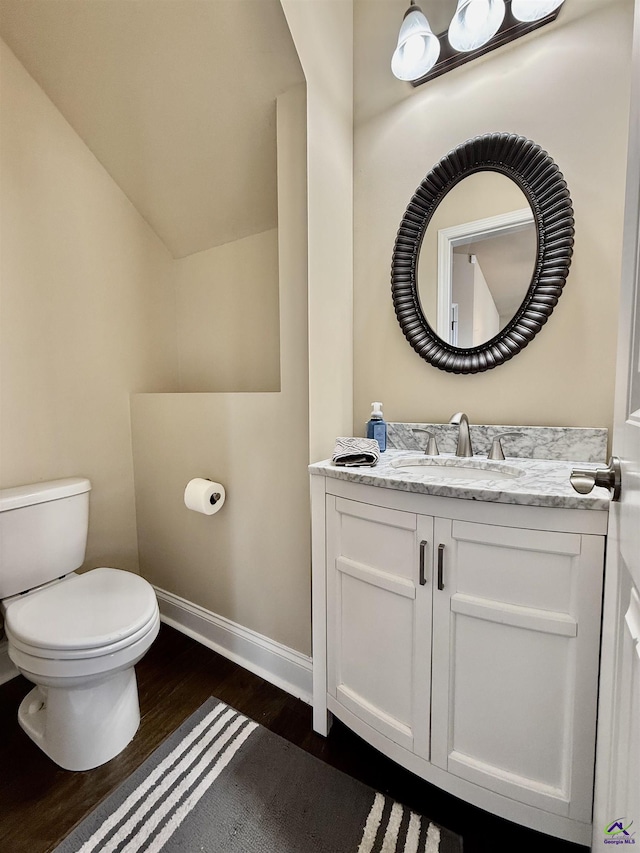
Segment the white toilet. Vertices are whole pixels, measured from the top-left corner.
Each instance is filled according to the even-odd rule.
[[[67,770],[88,770],[113,758],[131,741],[140,723],[140,714],[134,665],[143,657],[157,635],[160,623],[157,601],[152,586],[140,576],[114,568],[97,568],[80,575],[74,572],[84,561],[88,526],[90,481],[84,478],[71,478],[0,490],[0,608],[4,618],[10,658],[25,677],[36,685],[21,703],[18,714],[21,727],[54,762]]]

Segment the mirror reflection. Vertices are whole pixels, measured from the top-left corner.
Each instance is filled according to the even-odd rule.
[[[478,346],[490,340],[509,323],[521,305],[530,286],[537,259],[537,233],[532,210],[522,190],[507,176],[491,171],[481,171],[465,177],[440,202],[428,226],[419,254],[417,272],[417,287],[422,310],[428,323],[445,342],[464,349]]]

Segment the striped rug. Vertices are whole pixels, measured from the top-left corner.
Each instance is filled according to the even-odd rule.
[[[210,699],[158,748],[140,768],[76,828],[53,853],[242,853],[462,853],[461,838],[304,752],[216,699]]]

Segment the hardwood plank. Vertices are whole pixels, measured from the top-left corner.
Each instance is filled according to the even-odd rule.
[[[328,739],[313,733],[311,707],[175,630],[163,625],[157,640],[137,668],[142,722],[134,740],[122,753],[104,766],[78,774],[57,768],[24,734],[17,723],[17,707],[32,685],[21,676],[0,687],[0,725],[4,736],[0,741],[0,852],[5,853],[49,853],[87,814],[137,768],[153,750],[211,695],[215,696],[320,759],[413,808],[463,836],[465,853],[496,853],[526,849],[543,850],[547,853],[586,853],[587,849],[519,827],[468,805],[416,777],[376,751],[336,720]]]

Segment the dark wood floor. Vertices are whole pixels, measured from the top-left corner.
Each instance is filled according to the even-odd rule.
[[[586,849],[507,823],[442,792],[391,762],[336,721],[327,740],[312,732],[310,707],[169,627],[164,626],[152,648],[137,667],[142,719],[140,728],[132,743],[119,756],[98,769],[74,774],[56,767],[23,733],[16,720],[18,704],[32,686],[20,676],[0,687],[0,853],[47,853],[165,739],[185,719],[212,694],[303,749],[463,836],[465,853],[514,853],[521,851],[540,851],[544,853],[585,853]]]

